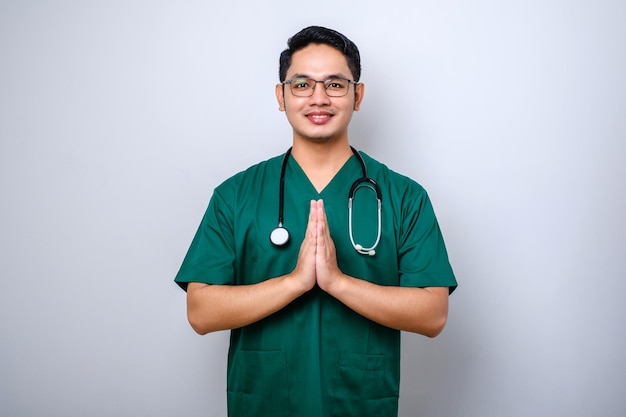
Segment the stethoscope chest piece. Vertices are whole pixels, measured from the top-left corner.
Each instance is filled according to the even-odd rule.
[[[273,245],[280,247],[287,245],[290,237],[287,229],[279,225],[278,227],[274,228],[270,234],[270,240]]]

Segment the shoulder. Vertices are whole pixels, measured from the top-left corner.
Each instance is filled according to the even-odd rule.
[[[247,192],[251,189],[258,189],[259,185],[268,179],[267,176],[270,175],[272,179],[274,176],[279,174],[283,155],[279,155],[253,165],[246,169],[235,174],[221,183],[215,189],[215,194],[220,195],[235,195],[243,192]]]
[[[391,188],[400,193],[403,190],[415,194],[422,194],[426,195],[426,190],[415,180],[403,174],[397,172],[391,169],[385,164],[373,158],[364,152],[360,152],[367,167],[368,175],[378,182],[380,187]]]

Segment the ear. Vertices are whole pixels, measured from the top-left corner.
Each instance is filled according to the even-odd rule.
[[[358,111],[360,108],[361,103],[363,99],[364,93],[364,84],[362,83],[357,83],[355,86],[355,96],[354,111]]]
[[[279,111],[285,112],[285,106],[284,91],[283,84],[277,84],[275,88],[276,99],[277,99],[279,106]]]

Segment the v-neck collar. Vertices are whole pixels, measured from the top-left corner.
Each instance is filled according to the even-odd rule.
[[[290,154],[285,175],[290,178],[301,191],[307,194],[313,194],[319,197],[329,194],[332,194],[334,189],[343,188],[351,184],[362,175],[360,164],[357,160],[355,155],[351,155],[329,182],[320,192],[318,192],[302,168],[291,154]]]

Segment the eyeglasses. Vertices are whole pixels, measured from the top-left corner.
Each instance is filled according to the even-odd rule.
[[[291,91],[294,96],[303,97],[309,97],[313,95],[317,83],[323,83],[326,94],[330,97],[341,97],[348,94],[350,84],[358,84],[355,81],[343,78],[335,77],[324,80],[316,80],[308,78],[295,78],[286,80],[281,84],[290,84]]]

